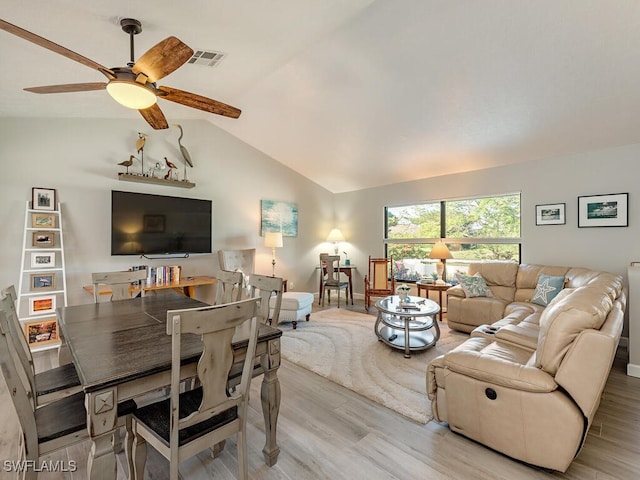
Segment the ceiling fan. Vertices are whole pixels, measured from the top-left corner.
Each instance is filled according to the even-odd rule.
[[[98,71],[108,78],[108,82],[77,83],[24,88],[30,92],[44,94],[88,91],[105,89],[117,101],[127,107],[137,109],[148,123],[155,129],[166,129],[169,125],[156,100],[160,98],[207,112],[238,119],[241,110],[221,102],[192,93],[165,86],[158,86],[156,82],[177,69],[193,56],[193,50],[175,37],[171,36],[155,45],[134,62],[134,36],[142,31],[142,25],[137,19],[123,18],[120,22],[123,31],[130,36],[130,62],[124,67],[107,68],[81,55],[33,33],[0,19],[1,29]]]

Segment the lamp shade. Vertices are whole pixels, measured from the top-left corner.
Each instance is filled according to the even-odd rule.
[[[266,232],[264,239],[264,246],[272,248],[279,248],[283,247],[283,239],[282,232]]]
[[[345,239],[342,233],[338,228],[333,228],[330,232],[327,238],[328,243],[329,242],[340,242],[345,241]]]
[[[435,244],[429,255],[429,259],[452,259],[453,257],[451,253],[445,244],[441,241]]]

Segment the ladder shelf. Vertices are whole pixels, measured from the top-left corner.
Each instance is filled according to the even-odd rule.
[[[67,293],[63,236],[63,226],[61,206],[58,202],[55,210],[46,210],[30,208],[30,202],[26,201],[23,243],[16,309],[28,343],[33,352],[57,347],[61,344],[55,309],[60,306],[67,306]]]

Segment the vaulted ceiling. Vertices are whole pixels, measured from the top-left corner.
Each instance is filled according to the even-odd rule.
[[[129,58],[129,40],[119,27],[119,18],[132,17],[143,22],[143,32],[136,36],[136,58],[165,37],[175,35],[192,48],[224,52],[225,58],[215,67],[187,64],[158,83],[210,97],[243,109],[240,119],[224,118],[160,100],[160,104],[170,123],[186,119],[206,119],[331,191],[340,192],[405,181],[635,143],[640,140],[640,3],[636,0],[296,0],[209,0],[134,2],[127,0],[70,0],[44,1],[2,0],[0,17],[109,67],[125,65]],[[24,87],[105,80],[98,72],[0,30],[0,117],[140,118],[137,112],[120,107],[104,92],[39,95],[22,91]]]

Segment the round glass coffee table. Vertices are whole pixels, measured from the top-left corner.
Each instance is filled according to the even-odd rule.
[[[406,301],[401,301],[397,295],[392,295],[378,300],[375,305],[378,310],[378,314],[374,329],[379,340],[393,348],[403,350],[405,358],[410,358],[411,352],[425,350],[435,345],[440,336],[440,332],[436,315],[441,309],[436,302],[420,297],[409,296]]]

